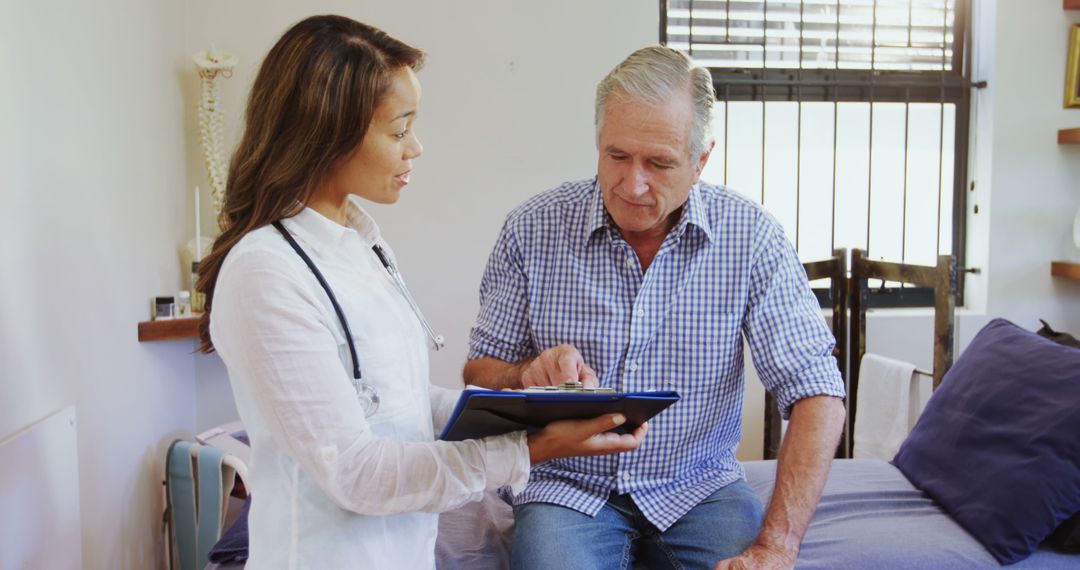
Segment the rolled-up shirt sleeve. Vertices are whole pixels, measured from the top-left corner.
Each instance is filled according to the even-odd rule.
[[[776,398],[782,417],[787,420],[794,404],[800,399],[822,395],[845,397],[845,387],[833,354],[835,340],[822,315],[816,298],[811,290],[797,253],[774,220],[765,215],[756,230],[763,234],[755,242],[759,245],[753,255],[746,332],[753,355],[754,364],[764,385]]]
[[[523,267],[522,254],[515,240],[510,219],[502,227],[496,244],[488,260],[480,286],[480,307],[475,326],[471,330],[468,360],[491,357],[508,362],[518,362],[536,355],[536,350],[529,334],[528,305],[528,280]]]
[[[486,439],[457,442],[409,442],[375,436],[368,425],[338,351],[338,343],[331,331],[331,315],[314,300],[315,293],[301,277],[295,265],[275,251],[245,251],[227,260],[216,286],[211,321],[212,337],[234,383],[238,383],[246,400],[243,405],[252,407],[262,419],[273,440],[341,508],[366,515],[385,515],[416,511],[441,512],[481,497],[484,491],[508,485],[522,490],[529,476],[529,458],[524,431]]]

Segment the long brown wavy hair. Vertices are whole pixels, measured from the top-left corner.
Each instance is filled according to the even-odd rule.
[[[309,17],[290,28],[269,51],[256,77],[248,101],[243,135],[232,157],[219,224],[222,231],[209,254],[200,262],[197,289],[206,295],[205,312],[199,324],[200,352],[208,353],[214,350],[209,331],[215,285],[222,264],[231,249],[249,232],[280,219],[298,214],[340,161],[359,146],[369,126],[377,104],[391,85],[393,73],[405,66],[416,70],[423,64],[423,52],[396,39],[378,29],[341,16],[328,15]]]

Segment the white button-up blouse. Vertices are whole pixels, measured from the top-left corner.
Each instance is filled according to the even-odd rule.
[[[309,208],[282,222],[324,275],[344,311],[353,336],[363,379],[377,390],[381,403],[374,416],[365,418],[352,381],[352,367],[343,331],[329,299],[310,270],[272,225],[248,233],[227,255],[217,279],[211,314],[211,337],[227,367],[237,406],[252,445],[248,486],[253,498],[249,518],[250,552],[247,570],[267,568],[433,568],[438,513],[482,497],[483,491],[509,485],[519,493],[528,480],[529,462],[524,432],[465,442],[434,441],[434,432],[446,422],[459,393],[429,385],[426,337],[417,319],[372,250],[374,243],[390,252],[373,220],[350,198],[348,227],[340,225]]]

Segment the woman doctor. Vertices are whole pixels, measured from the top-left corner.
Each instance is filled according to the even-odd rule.
[[[200,269],[199,289],[207,295],[207,311],[201,323],[201,351],[217,350],[227,367],[238,408],[252,445],[249,488],[251,492],[249,568],[433,568],[438,512],[450,510],[505,484],[519,492],[527,481],[530,464],[557,457],[621,452],[638,448],[645,429],[621,436],[603,432],[624,421],[615,414],[578,422],[556,422],[533,436],[523,432],[463,442],[434,441],[434,431],[445,423],[459,392],[429,386],[426,325],[396,275],[390,250],[360,199],[391,205],[409,182],[412,162],[423,150],[413,130],[420,103],[420,88],[414,71],[422,65],[423,53],[369,26],[338,16],[317,16],[297,23],[269,50],[252,87],[243,135],[232,160],[220,224],[223,230]]]

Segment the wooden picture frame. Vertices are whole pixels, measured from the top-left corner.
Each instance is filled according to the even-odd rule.
[[[1064,98],[1064,107],[1080,107],[1080,24],[1074,24],[1071,28],[1069,39],[1069,43]]]

